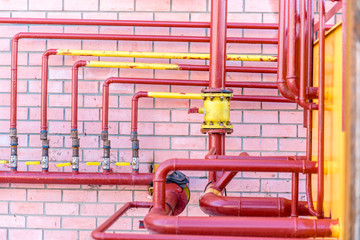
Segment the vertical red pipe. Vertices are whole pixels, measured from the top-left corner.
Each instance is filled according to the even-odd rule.
[[[210,48],[210,88],[225,88],[225,76],[226,54],[226,40],[227,30],[226,26],[227,20],[227,0],[212,0],[211,5],[211,25]]]
[[[17,107],[16,109],[17,103],[17,71],[18,55],[16,54],[12,54],[11,57],[11,98],[10,117],[10,128],[16,128],[17,114]],[[14,37],[12,40],[12,52],[18,52],[18,38]]]
[[[71,99],[72,103],[71,120],[71,129],[73,130],[77,130],[78,116],[77,117],[78,107],[78,71],[79,67],[83,67],[86,66],[87,62],[83,60],[80,60],[73,64],[72,71],[72,92]]]
[[[292,191],[291,208],[291,217],[298,217],[298,208],[299,186],[299,173],[292,173]]]
[[[318,123],[318,158],[319,156],[318,163],[318,185],[317,208],[316,210],[319,217],[323,217],[323,211],[324,189],[324,104],[325,86],[324,82],[325,78],[325,21],[325,0],[319,0],[318,5],[319,3],[319,21],[320,25],[319,30],[319,98]]]

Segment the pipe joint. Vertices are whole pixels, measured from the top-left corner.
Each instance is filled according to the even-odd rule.
[[[46,156],[43,155],[41,159],[41,160],[40,164],[42,165],[42,169],[44,170],[48,170],[49,166],[49,158],[46,154]]]
[[[108,131],[102,131],[101,134],[100,138],[101,136],[101,140],[105,141],[108,140],[108,135],[109,137]]]
[[[74,156],[73,155],[71,164],[72,166],[72,170],[74,171],[78,171],[79,169],[79,156]]]
[[[48,133],[47,130],[41,130],[40,133],[40,140],[47,140]]]

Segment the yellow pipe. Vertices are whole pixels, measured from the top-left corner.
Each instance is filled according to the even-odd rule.
[[[179,93],[161,92],[148,92],[148,96],[150,97],[157,98],[166,98],[183,99],[202,99],[202,94],[194,93]]]
[[[116,166],[130,166],[130,163],[128,162],[116,162]]]
[[[89,56],[112,57],[121,57],[144,58],[149,58],[172,59],[183,59],[204,60],[210,60],[210,54],[186,53],[173,53],[151,52],[147,52],[125,51],[113,51],[91,50],[81,50],[61,49],[57,49],[57,55],[64,55],[85,56]],[[228,61],[260,61],[273,62],[277,61],[277,56],[257,55],[244,55],[230,54],[226,56]]]
[[[56,164],[56,167],[62,167],[71,166],[71,162],[67,162],[69,163],[62,163]]]
[[[86,165],[91,166],[98,166],[102,164],[99,162],[86,162]]]
[[[0,160],[0,164],[5,164],[9,162],[6,160]]]
[[[25,165],[38,165],[41,163],[38,161],[29,161],[25,162]]]
[[[175,64],[167,64],[149,63],[145,63],[125,62],[119,62],[99,61],[87,61],[86,67],[90,67],[117,68],[125,68],[144,69],[148,69],[169,70],[180,70],[179,66]]]

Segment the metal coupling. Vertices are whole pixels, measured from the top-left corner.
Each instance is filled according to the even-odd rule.
[[[40,140],[47,140],[47,134],[48,136],[47,130],[41,130],[40,135]]]
[[[12,169],[16,169],[17,167],[17,159],[18,161],[17,155],[11,155],[10,158],[10,166]]]
[[[228,89],[217,89],[213,90],[212,89],[208,90],[202,90],[202,97],[204,100],[204,107],[202,111],[204,115],[204,120],[200,130],[204,133],[211,131],[221,131],[226,133],[230,133],[233,131],[233,127],[230,121],[230,100],[233,95],[232,90]]]
[[[74,156],[72,157],[72,161],[71,163],[73,171],[78,171],[79,167],[79,158],[78,156]]]
[[[131,132],[130,135],[130,139],[131,141],[135,141],[138,140],[138,133],[136,132]]]
[[[109,136],[108,131],[102,131],[101,134],[100,138],[101,136],[101,140],[106,141],[104,140],[108,140],[108,134]]]
[[[110,158],[103,158],[102,166],[103,170],[108,171],[110,170]]]
[[[42,156],[41,161],[42,169],[46,169],[46,171],[49,167],[49,157],[47,156]]]
[[[131,162],[132,167],[132,171],[137,172],[139,171],[139,158],[137,157],[132,157],[132,164]]]

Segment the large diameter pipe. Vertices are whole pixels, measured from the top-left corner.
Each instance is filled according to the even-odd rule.
[[[210,22],[192,22],[170,21],[154,21],[132,20],[115,20],[93,19],[65,19],[43,18],[0,18],[0,24],[35,24],[58,25],[83,25],[92,26],[90,25],[99,26],[127,26],[150,27],[169,27],[192,28],[210,28]],[[267,23],[227,23],[227,28],[254,29],[268,29],[275,30],[279,27],[277,24]]]
[[[276,198],[254,197],[233,197],[219,196],[213,193],[209,192],[204,195],[200,198],[199,204],[202,211],[208,215],[217,216],[248,216],[271,217],[289,217],[291,214],[291,201],[287,199],[283,198]],[[307,202],[299,202],[299,206],[298,210],[300,216],[307,216],[310,214],[307,208]]]
[[[26,171],[27,172],[14,171],[6,172],[1,170],[0,175],[0,183],[26,183],[49,184],[70,184],[93,185],[150,185],[152,181],[153,174],[149,173],[140,173],[136,174],[126,173],[93,173],[71,172],[34,172]]]
[[[250,240],[264,240],[263,238],[235,237],[216,236],[204,235],[180,235],[160,234],[162,235],[154,234],[145,234],[123,233],[114,233],[106,232],[119,218],[125,214],[128,210],[136,208],[152,208],[152,202],[129,202],[125,204],[116,212],[102,224],[98,228],[93,231],[91,235],[94,239],[101,240],[182,240],[185,238],[188,240]],[[289,239],[283,238],[285,240],[295,240],[299,238],[293,238]],[[267,240],[275,240],[274,238],[270,238]]]
[[[310,238],[338,236],[338,220],[333,220],[323,219],[317,220],[313,219],[293,218],[267,217],[193,217],[167,216],[156,212],[155,208],[145,217],[144,221],[145,225],[148,230],[162,234],[185,234],[208,235],[256,237],[276,237],[280,238],[289,237],[308,237]]]

